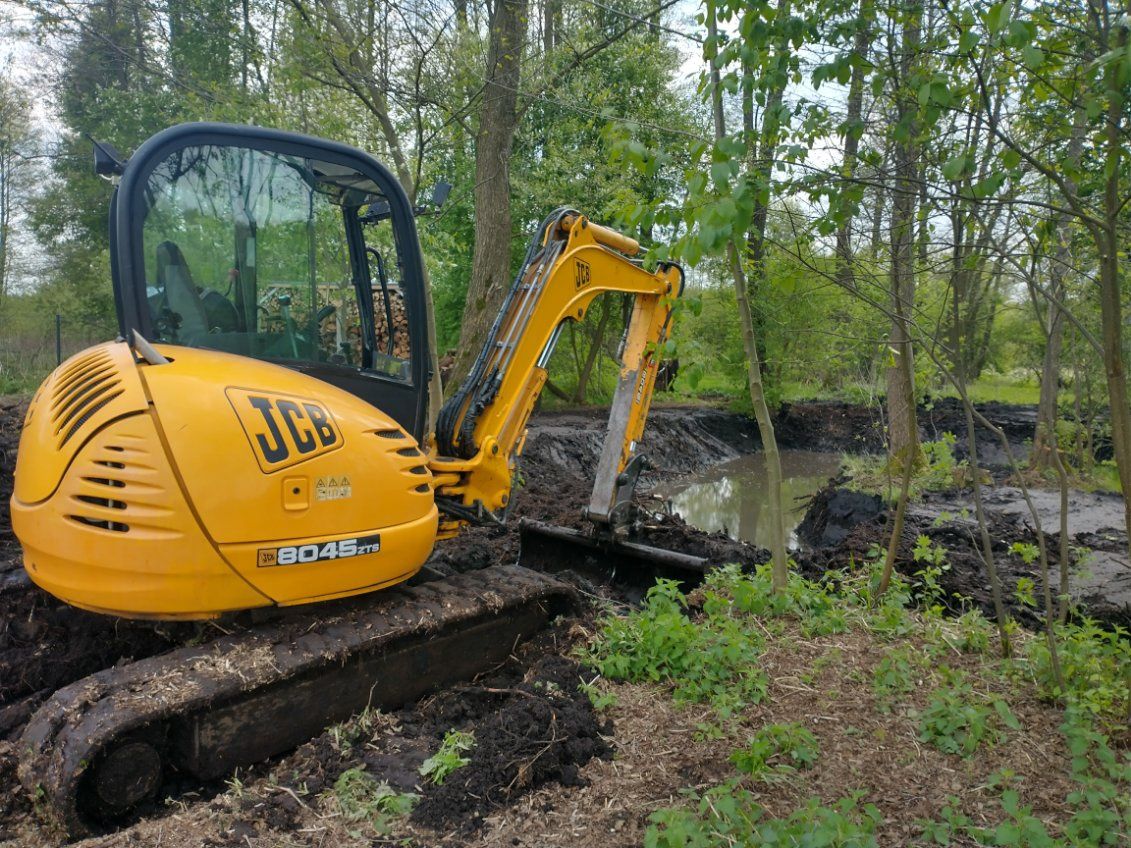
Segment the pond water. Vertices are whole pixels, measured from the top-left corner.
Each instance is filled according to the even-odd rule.
[[[710,532],[721,531],[734,538],[762,547],[769,547],[768,500],[764,455],[759,452],[718,465],[701,474],[656,487],[651,494],[671,503],[672,509],[691,525]],[[840,454],[783,449],[780,453],[783,479],[782,496],[789,547],[794,550],[800,545],[795,532],[803,517],[808,500],[840,467]]]

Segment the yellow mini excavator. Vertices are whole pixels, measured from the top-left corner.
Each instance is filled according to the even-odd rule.
[[[574,601],[571,588],[551,576],[505,564],[450,578],[413,581],[437,542],[469,523],[502,523],[508,512],[516,463],[555,342],[567,322],[580,320],[602,292],[629,293],[634,303],[622,345],[622,366],[588,515],[599,532],[585,534],[593,546],[606,545],[625,520],[642,457],[635,455],[683,272],[671,263],[650,272],[637,261],[638,243],[564,208],[542,222],[470,375],[439,413],[434,433],[427,430],[428,343],[423,265],[412,204],[392,174],[371,156],[342,144],[275,130],[215,124],[185,124],[158,133],[124,162],[109,146],[96,145],[96,170],[116,183],[110,214],[112,272],[121,339],[72,356],[45,381],[29,406],[20,444],[11,513],[31,580],[68,604],[115,616],[169,620],[214,618],[260,608],[297,607],[210,642],[100,672],[54,693],[24,729],[20,775],[43,809],[71,835],[91,831],[127,816],[175,774],[210,779],[289,748],[366,705],[397,705],[489,666]]]

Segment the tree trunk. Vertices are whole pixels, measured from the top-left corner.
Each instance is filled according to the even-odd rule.
[[[748,284],[740,254],[734,239],[728,241],[727,250],[733,278],[747,364],[749,390],[762,442],[767,471],[768,509],[770,519],[773,586],[776,591],[783,591],[788,583],[788,559],[781,489],[781,466],[774,428],[762,381],[762,369],[748,295]],[[711,98],[716,141],[725,135],[725,125],[719,69],[712,63],[710,68]],[[709,37],[713,44],[718,38],[714,4],[707,0],[707,22]]]
[[[1049,282],[1049,294],[1045,322],[1046,345],[1042,366],[1039,401],[1030,466],[1038,472],[1056,466],[1055,458],[1051,453],[1057,449],[1056,424],[1058,417],[1058,398],[1060,367],[1064,333],[1065,315],[1059,304],[1065,301],[1067,268],[1071,258],[1071,220],[1068,211],[1058,212],[1055,230],[1056,244],[1050,267]],[[1084,114],[1078,110],[1067,152],[1070,173],[1074,173],[1079,165],[1082,152],[1084,128]],[[1067,180],[1069,191],[1076,192],[1075,181],[1070,176]]]
[[[1119,234],[1119,217],[1122,206],[1119,196],[1119,184],[1122,161],[1122,122],[1124,105],[1123,88],[1117,76],[1120,66],[1117,62],[1109,62],[1105,72],[1105,85],[1109,98],[1105,130],[1105,159],[1104,224],[1099,248],[1101,317],[1103,356],[1108,389],[1113,446],[1122,490],[1127,496],[1131,494],[1131,409],[1128,405],[1128,391],[1123,359],[1120,250],[1123,246]],[[1115,50],[1122,52],[1128,45],[1128,27],[1120,21]],[[1131,496],[1124,499],[1126,531],[1131,544]]]
[[[889,428],[889,447],[893,461],[910,453],[917,461],[920,450],[916,412],[912,342],[910,333],[915,285],[915,233],[919,193],[916,182],[920,152],[913,115],[917,109],[916,94],[911,89],[910,79],[919,48],[922,6],[913,5],[906,8],[900,51],[897,108],[898,121],[906,129],[904,137],[896,140],[894,152],[894,182],[891,215],[891,257],[890,284],[892,307],[890,346],[894,359],[887,371],[887,389]]]
[[[865,66],[872,37],[872,18],[874,14],[874,0],[860,0],[856,32],[852,51],[855,61],[851,73],[847,102],[844,138],[844,155],[841,171],[845,182],[851,182],[855,176],[862,124],[863,100],[865,77]],[[852,288],[856,285],[853,264],[852,231],[855,215],[846,217],[837,229],[835,251],[837,261],[836,280],[843,287]]]
[[[509,165],[518,118],[517,101],[528,9],[527,0],[497,0],[491,20],[486,79],[476,139],[474,204],[475,212],[475,235],[472,265],[459,344],[452,374],[453,384],[466,376],[482,345],[510,283],[512,225],[509,176]]]

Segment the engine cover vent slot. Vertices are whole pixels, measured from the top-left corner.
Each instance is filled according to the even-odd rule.
[[[75,495],[76,499],[82,502],[105,508],[123,510],[127,508],[127,504],[122,501],[113,499],[87,495]]]
[[[374,434],[381,438],[392,439],[398,439],[398,440],[406,438],[406,436],[402,431],[393,429],[388,429],[384,430],[380,430],[374,431]]]
[[[58,375],[51,397],[51,417],[58,448],[64,447],[93,415],[124,392],[119,374],[113,358],[106,348],[99,348],[79,358]]]
[[[123,523],[93,518],[87,516],[77,515],[68,515],[67,518],[71,520],[86,526],[113,532],[129,532],[129,526]]]

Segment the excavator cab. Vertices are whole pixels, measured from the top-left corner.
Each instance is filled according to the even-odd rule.
[[[161,132],[142,145],[123,167],[111,209],[112,270],[121,334],[131,340],[135,331],[149,342],[215,350],[281,364],[340,388],[381,409],[418,440],[424,437],[428,356],[422,267],[412,206],[400,184],[382,164],[358,150],[325,140],[260,127],[189,123]]]

